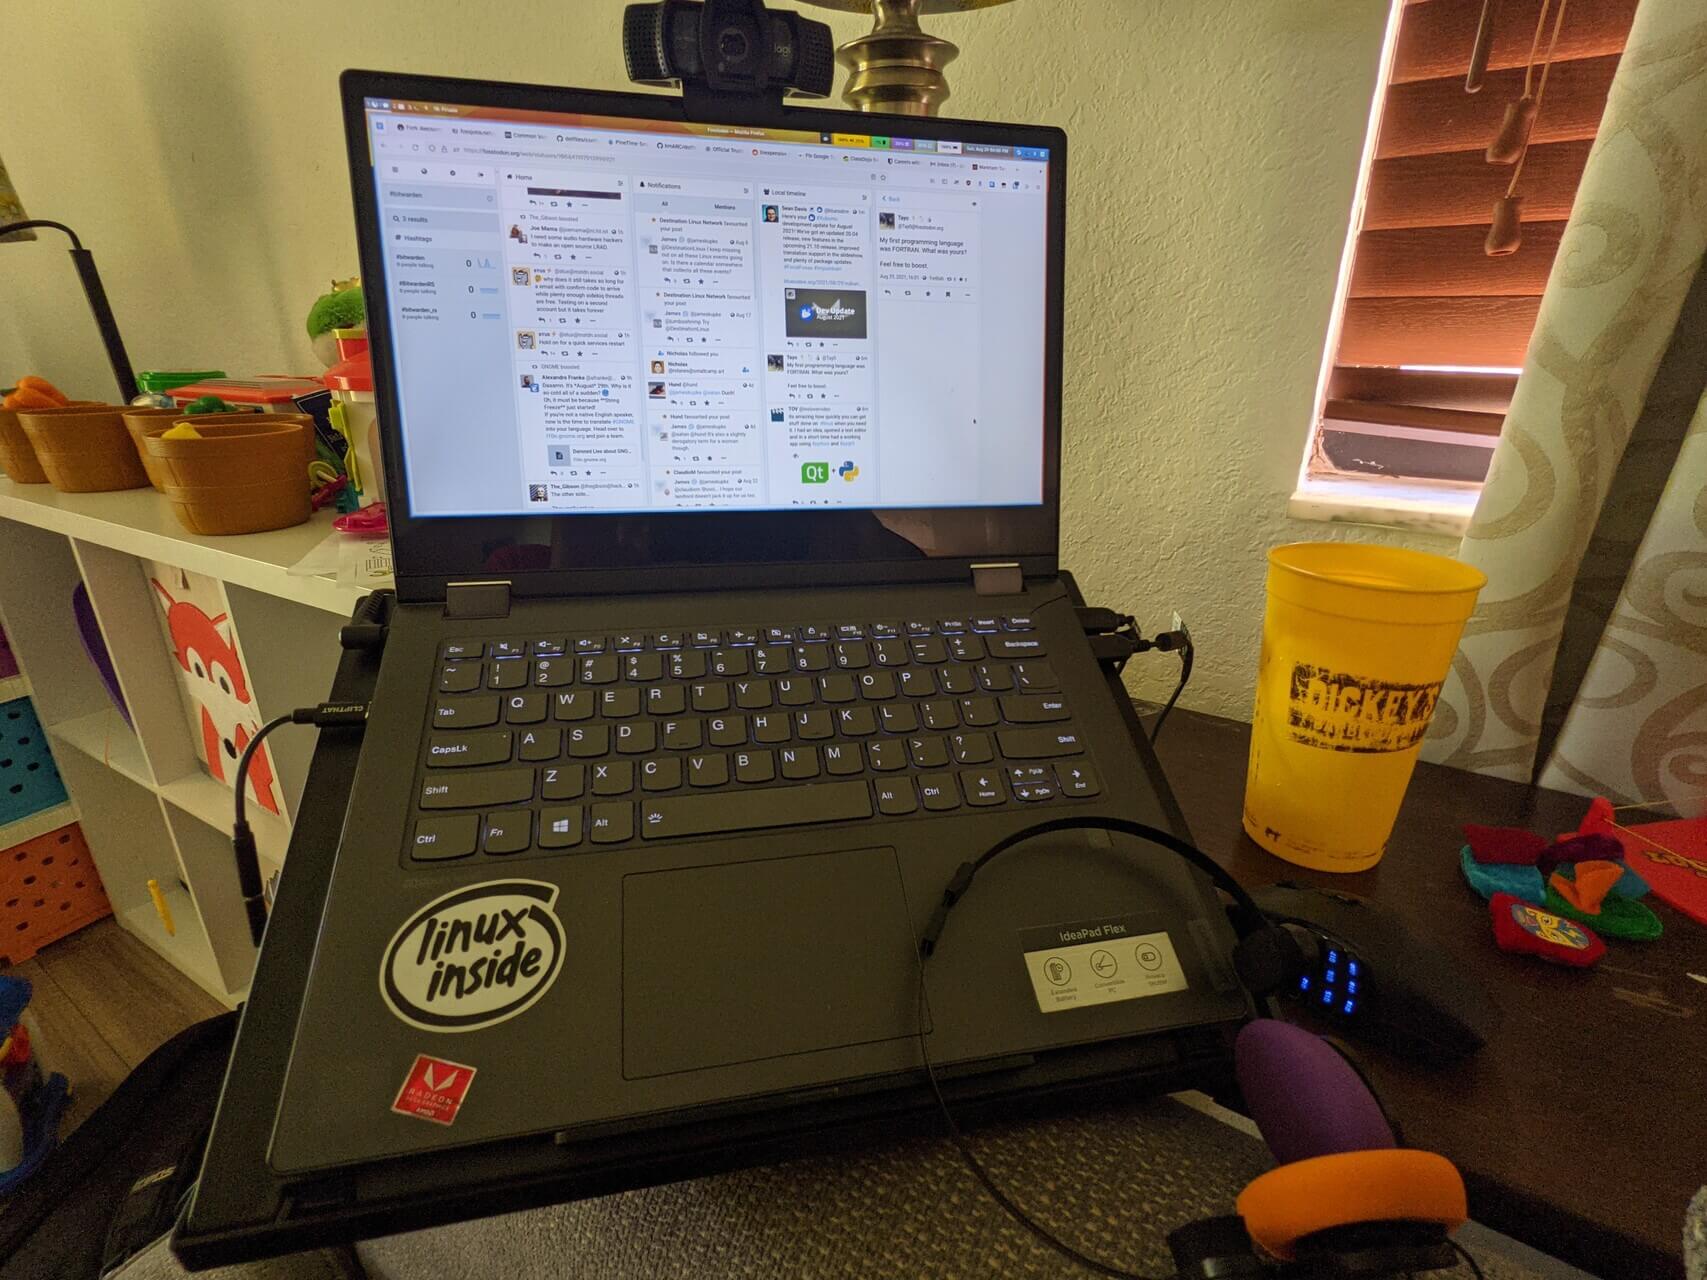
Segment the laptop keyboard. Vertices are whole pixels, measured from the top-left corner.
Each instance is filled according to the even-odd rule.
[[[413,862],[571,853],[619,845],[837,821],[1045,805],[1097,796],[1101,788],[1031,617],[998,617],[744,627],[699,631],[449,640],[442,647],[410,849]]]

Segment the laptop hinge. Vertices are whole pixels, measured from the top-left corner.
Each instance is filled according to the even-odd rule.
[[[447,585],[445,600],[445,616],[449,618],[468,619],[501,618],[508,616],[510,609],[511,584],[506,580],[452,583]]]
[[[1021,594],[1024,589],[1023,575],[1018,562],[975,564],[971,566],[972,581],[976,594],[983,596],[1010,595]]]

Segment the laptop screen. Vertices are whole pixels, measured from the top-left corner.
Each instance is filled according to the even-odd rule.
[[[972,126],[961,139],[942,121],[933,137],[757,127],[366,97],[363,103],[384,285],[367,299],[387,315],[397,422],[411,518],[783,511],[806,507],[892,510],[1038,506],[1046,501],[1050,150]]]

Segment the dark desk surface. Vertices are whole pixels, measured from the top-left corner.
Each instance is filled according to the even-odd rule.
[[[1251,886],[1287,879],[1331,885],[1374,899],[1413,929],[1429,933],[1461,958],[1504,1010],[1498,1037],[1467,1062],[1434,1072],[1372,1050],[1366,1053],[1370,1074],[1412,1145],[1446,1154],[1465,1172],[1476,1219],[1605,1277],[1682,1275],[1681,1236],[1685,1205],[1707,1179],[1707,988],[1688,975],[1707,975],[1707,930],[1655,901],[1667,933],[1654,944],[1609,941],[1607,954],[1593,971],[1567,970],[1496,949],[1485,905],[1465,884],[1457,865],[1463,822],[1519,826],[1547,835],[1575,829],[1587,806],[1583,798],[1419,764],[1386,856],[1372,871],[1349,876],[1311,872],[1270,856],[1243,833],[1240,820],[1250,726],[1213,717],[1175,713],[1158,742],[1158,754],[1197,844]]]

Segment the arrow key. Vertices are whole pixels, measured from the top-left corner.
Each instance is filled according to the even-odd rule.
[[[1062,794],[1069,797],[1089,797],[1097,795],[1100,791],[1100,782],[1093,768],[1088,763],[1074,763],[1057,766],[1057,772]]]
[[[1005,799],[999,772],[995,770],[967,770],[961,774],[961,781],[968,805],[987,806],[1001,804]]]

